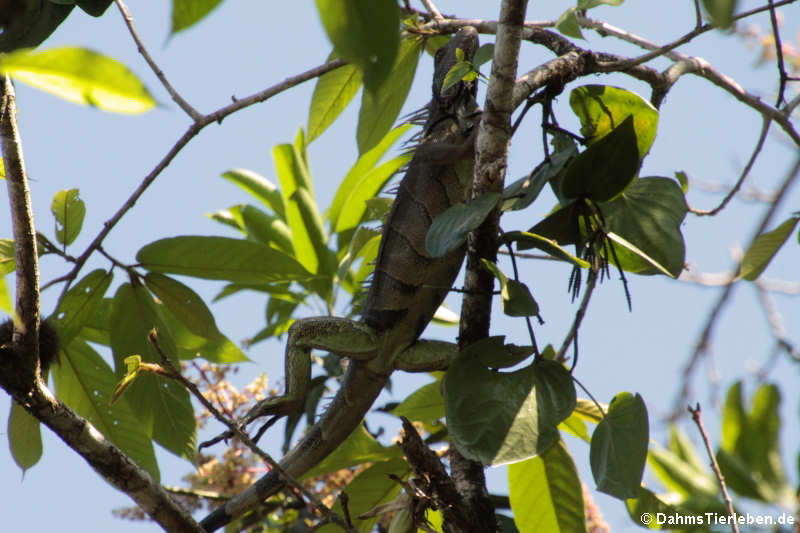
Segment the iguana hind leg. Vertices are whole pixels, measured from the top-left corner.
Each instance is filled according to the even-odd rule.
[[[246,425],[258,418],[266,416],[285,416],[302,411],[306,395],[311,379],[311,350],[318,349],[353,359],[366,360],[372,359],[376,352],[376,337],[374,331],[365,324],[338,317],[318,317],[299,320],[290,327],[285,356],[285,371],[286,389],[284,395],[266,399],[260,402],[249,411],[241,421],[242,425]]]
[[[458,353],[458,345],[451,343],[442,341],[424,340],[420,340],[410,346],[395,359],[394,366],[395,369],[410,372],[429,372],[439,370],[446,370],[451,362]]]

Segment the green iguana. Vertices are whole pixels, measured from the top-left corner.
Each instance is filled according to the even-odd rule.
[[[281,468],[290,476],[299,477],[322,460],[342,443],[359,424],[395,370],[424,371],[446,368],[457,349],[452,343],[417,340],[451,288],[463,262],[465,245],[438,258],[431,258],[425,247],[426,234],[434,219],[453,204],[468,201],[471,191],[473,140],[480,114],[476,101],[476,83],[461,81],[441,91],[446,75],[458,61],[456,50],[461,48],[464,60],[471,61],[478,47],[478,34],[474,28],[465,27],[436,52],[432,100],[423,111],[426,120],[421,139],[398,189],[396,198],[385,223],[374,272],[360,322],[331,317],[311,318],[297,321],[290,329],[286,352],[286,394],[259,402],[242,420],[243,425],[261,416],[282,416],[302,411],[310,378],[310,352],[314,349],[325,350],[351,359],[342,386],[321,418],[280,461]],[[200,524],[209,532],[215,531],[285,486],[278,473],[272,470],[243,492],[212,512]]]

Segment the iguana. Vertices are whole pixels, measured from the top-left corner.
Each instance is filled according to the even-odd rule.
[[[471,61],[478,47],[478,33],[473,27],[465,27],[436,52],[434,64],[433,97],[422,113],[426,119],[419,143],[398,188],[396,198],[385,222],[376,263],[360,322],[334,317],[309,318],[295,322],[289,330],[286,352],[286,391],[284,395],[260,402],[243,418],[243,424],[262,416],[282,416],[302,411],[310,378],[310,352],[314,349],[325,350],[351,359],[340,389],[321,418],[280,461],[281,468],[290,476],[299,477],[322,460],[342,443],[358,425],[385,385],[393,370],[424,371],[445,368],[458,349],[452,343],[417,340],[451,288],[463,262],[465,245],[441,257],[433,258],[426,252],[426,234],[434,219],[452,205],[469,200],[472,177],[472,145],[480,114],[476,101],[475,81],[461,81],[441,91],[446,75],[459,60],[456,50],[463,50],[463,60]],[[284,487],[277,471],[271,471],[246,490],[212,512],[200,524],[209,532],[214,531]]]

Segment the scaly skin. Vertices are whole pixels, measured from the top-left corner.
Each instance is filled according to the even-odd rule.
[[[430,258],[425,247],[425,238],[432,221],[454,203],[468,201],[472,176],[472,131],[479,117],[475,96],[475,82],[458,82],[442,94],[440,89],[447,73],[457,60],[455,50],[462,49],[466,60],[472,60],[478,47],[478,31],[468,26],[462,29],[436,53],[432,100],[428,105],[422,138],[399,186],[396,199],[386,221],[374,272],[361,322],[329,317],[300,320],[290,328],[286,362],[287,391],[284,396],[268,400],[256,406],[244,419],[245,423],[263,415],[283,416],[301,409],[310,375],[309,355],[312,349],[323,349],[351,358],[342,386],[322,417],[280,461],[281,469],[294,478],[300,477],[338,447],[360,423],[396,368],[414,371],[444,368],[456,349],[447,343],[417,340],[452,286],[465,256],[464,246],[438,258]],[[211,513],[200,524],[209,532],[214,531],[285,487],[277,471],[271,471],[242,493]]]

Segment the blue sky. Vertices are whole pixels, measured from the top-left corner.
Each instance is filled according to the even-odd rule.
[[[86,46],[121,60],[141,77],[162,105],[148,114],[131,118],[72,105],[18,83],[19,119],[38,229],[52,236],[54,223],[48,207],[56,190],[78,187],[88,210],[83,233],[72,248],[81,250],[188,126],[188,118],[177,108],[138,55],[114,5],[103,18],[93,19],[76,10],[41,48],[69,45]],[[330,49],[311,2],[272,3],[226,2],[195,28],[168,39],[168,6],[130,5],[140,35],[179,93],[205,113],[323,62]],[[689,355],[718,290],[663,278],[628,276],[634,312],[628,313],[622,286],[609,280],[596,292],[581,333],[581,356],[576,375],[600,401],[608,402],[619,391],[641,392],[648,404],[653,439],[664,442],[663,417],[671,410],[679,385],[679,371]],[[184,149],[106,240],[105,250],[123,261],[133,262],[136,250],[159,237],[186,234],[226,234],[226,230],[203,215],[250,199],[218,177],[231,167],[249,168],[276,182],[270,157],[271,146],[288,141],[305,125],[313,83],[306,84],[208,127]],[[701,181],[733,183],[760,132],[760,117],[703,79],[685,75],[662,105],[658,136],[642,174],[670,176],[678,169]],[[79,527],[85,531],[142,531],[151,526],[121,522],[109,516],[111,508],[129,505],[130,500],[97,477],[76,454],[45,429],[45,456],[23,479],[5,447],[0,458],[0,494],[10,531]],[[711,402],[736,378],[745,377],[752,392],[753,373],[766,359],[774,342],[753,288],[743,285],[736,290],[717,327],[713,348],[715,386],[708,386],[709,366],[700,365],[690,402],[703,402],[706,425],[718,436],[717,412]],[[687,260],[703,272],[720,272],[732,268],[731,250],[748,242],[766,204],[736,202],[714,219],[688,216],[683,228],[687,243]],[[356,158],[355,133],[358,105],[356,100],[341,118],[308,148],[319,205],[328,205],[339,182]],[[776,79],[774,65],[753,69],[756,56],[738,38],[711,32],[680,50],[700,56],[767,101],[773,101]],[[600,7],[591,14],[663,44],[681,35],[693,26],[691,3],[631,2],[619,8]],[[559,345],[576,311],[567,294],[568,267],[550,262],[527,262],[522,272],[538,301],[547,324],[536,331],[539,342]],[[783,450],[791,479],[796,482],[797,425],[797,368],[781,358],[769,378],[783,387]],[[244,294],[212,306],[222,331],[237,342],[263,326],[263,298]],[[783,179],[797,153],[775,128],[751,177],[753,185],[767,190]],[[529,118],[511,146],[509,180],[522,176],[542,159],[537,118]],[[242,380],[267,371],[272,384],[283,384],[282,343],[265,341],[247,352],[254,362],[241,368]],[[440,11],[470,18],[496,19],[497,2],[439,1]],[[796,280],[800,251],[795,239],[770,266],[767,277]],[[420,107],[429,100],[431,60],[423,57],[404,113]],[[800,341],[800,308],[797,297],[774,295],[791,339]],[[597,501],[615,532],[636,531],[618,501],[599,496]],[[494,315],[492,331],[522,344],[528,336],[523,322],[503,317],[499,309]],[[530,211],[502,221],[504,228],[527,227],[552,208],[553,198],[541,198]],[[176,486],[191,466],[161,452],[162,481]],[[623,76],[607,74],[578,82],[612,84],[650,96],[647,86]],[[588,33],[585,48],[636,55],[641,51]],[[584,482],[592,488],[587,446],[569,441]],[[525,71],[550,58],[549,52],[526,44],[520,64]],[[569,4],[530,5],[527,19],[553,19]],[[784,10],[784,38],[797,41],[800,12],[794,6]],[[693,188],[688,197],[690,204],[703,209],[717,204],[721,197]],[[568,109],[566,91],[555,110],[563,126],[578,131],[577,120]],[[65,273],[62,262],[47,257],[42,263],[43,282]],[[402,376],[395,381],[397,397],[420,386],[426,378]],[[796,187],[772,227],[800,206],[800,191]],[[492,491],[506,492],[504,469],[488,470]],[[193,285],[209,302],[220,285],[198,282]],[[430,327],[425,336],[452,340],[456,330]],[[48,315],[56,304],[57,288],[43,294],[43,308]],[[277,453],[283,432],[274,429],[270,451]],[[11,234],[8,217],[0,217],[0,237]],[[769,21],[764,14],[752,20],[766,30]],[[9,399],[0,395],[0,411],[8,412]],[[457,310],[460,299],[450,296],[448,305]],[[95,257],[88,267],[108,265]],[[684,426],[695,442],[696,431]],[[740,1],[743,9],[758,4]],[[384,416],[374,423],[391,423]]]

